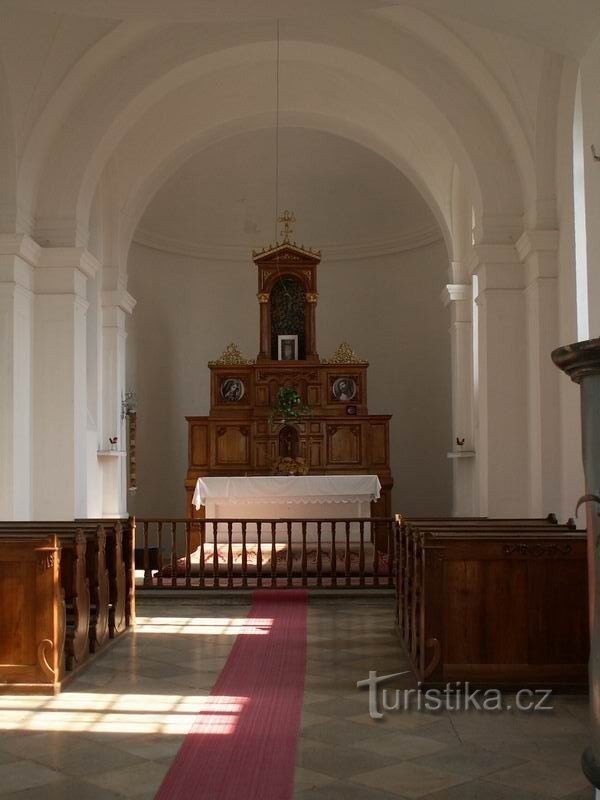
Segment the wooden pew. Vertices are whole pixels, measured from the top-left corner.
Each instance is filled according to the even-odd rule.
[[[65,656],[63,674],[56,679],[60,688],[60,677],[64,678],[67,671],[75,671],[86,663],[90,654],[99,651],[107,640],[123,633],[135,618],[135,585],[127,577],[128,571],[122,551],[133,553],[130,526],[125,531],[122,522],[84,520],[61,522],[0,522],[0,551],[4,552],[11,537],[18,536],[23,540],[35,541],[42,535],[51,533],[60,544],[61,554],[57,585],[62,588],[66,611],[65,624]],[[4,600],[4,592],[0,597]]]
[[[54,694],[59,690],[64,668],[66,617],[64,593],[61,589],[59,575],[61,556],[61,544],[57,537],[40,535],[21,537],[17,535],[3,537],[0,549],[0,670],[0,693],[12,693],[16,692]]]
[[[464,521],[434,519],[430,521],[401,520],[397,528],[397,626],[418,678],[426,685],[443,685],[452,680],[484,685],[586,686],[588,646],[586,544],[585,533],[573,531],[570,525],[542,524],[538,521],[490,520]]]

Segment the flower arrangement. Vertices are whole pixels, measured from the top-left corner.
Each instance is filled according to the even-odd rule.
[[[308,466],[303,458],[299,457],[295,458],[289,457],[284,457],[276,460],[273,465],[273,473],[276,475],[304,475],[308,474]]]
[[[269,418],[270,423],[282,421],[285,425],[292,420],[296,420],[310,415],[311,411],[309,407],[304,405],[296,389],[288,386],[281,386],[278,391],[275,405],[272,409]]]

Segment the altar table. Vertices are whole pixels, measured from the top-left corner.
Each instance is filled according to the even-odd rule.
[[[198,479],[193,498],[193,503],[197,510],[204,506],[206,519],[316,519],[371,518],[371,502],[379,500],[381,489],[379,478],[374,475],[321,475],[311,476],[207,477]],[[359,523],[354,523],[351,531],[353,540],[359,535]],[[293,539],[297,540],[302,526],[293,525]],[[312,524],[308,531],[309,540],[316,535],[316,525]],[[250,536],[256,533],[255,526],[248,525],[247,532]],[[239,538],[239,531],[234,530],[235,539]],[[283,531],[284,527],[279,525],[277,529]]]

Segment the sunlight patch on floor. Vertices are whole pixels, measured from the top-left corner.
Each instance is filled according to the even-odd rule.
[[[13,696],[0,696],[0,731],[49,731],[147,734],[151,733],[170,734],[186,734],[194,726],[193,733],[216,735],[224,735],[232,733],[236,726],[238,718],[249,698],[244,697],[163,695],[145,694],[113,694],[68,692],[56,697],[48,698]]]
[[[164,633],[206,635],[263,635],[268,634],[273,624],[273,619],[243,618],[230,618],[220,617],[216,618],[194,617],[151,617],[137,616],[135,626],[135,634],[144,633]]]

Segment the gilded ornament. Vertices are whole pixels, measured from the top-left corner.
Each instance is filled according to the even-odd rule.
[[[257,295],[257,299],[260,304],[267,303],[269,299],[269,293],[265,292],[259,292]]]
[[[209,366],[231,366],[250,365],[255,363],[254,360],[245,359],[241,354],[239,347],[233,342],[227,346],[219,359],[209,362]]]
[[[334,355],[330,359],[322,360],[324,364],[336,365],[361,364],[367,364],[368,362],[357,355],[347,342],[343,342],[337,349]]]
[[[317,303],[318,297],[318,292],[307,292],[305,296],[306,302],[311,303]]]

